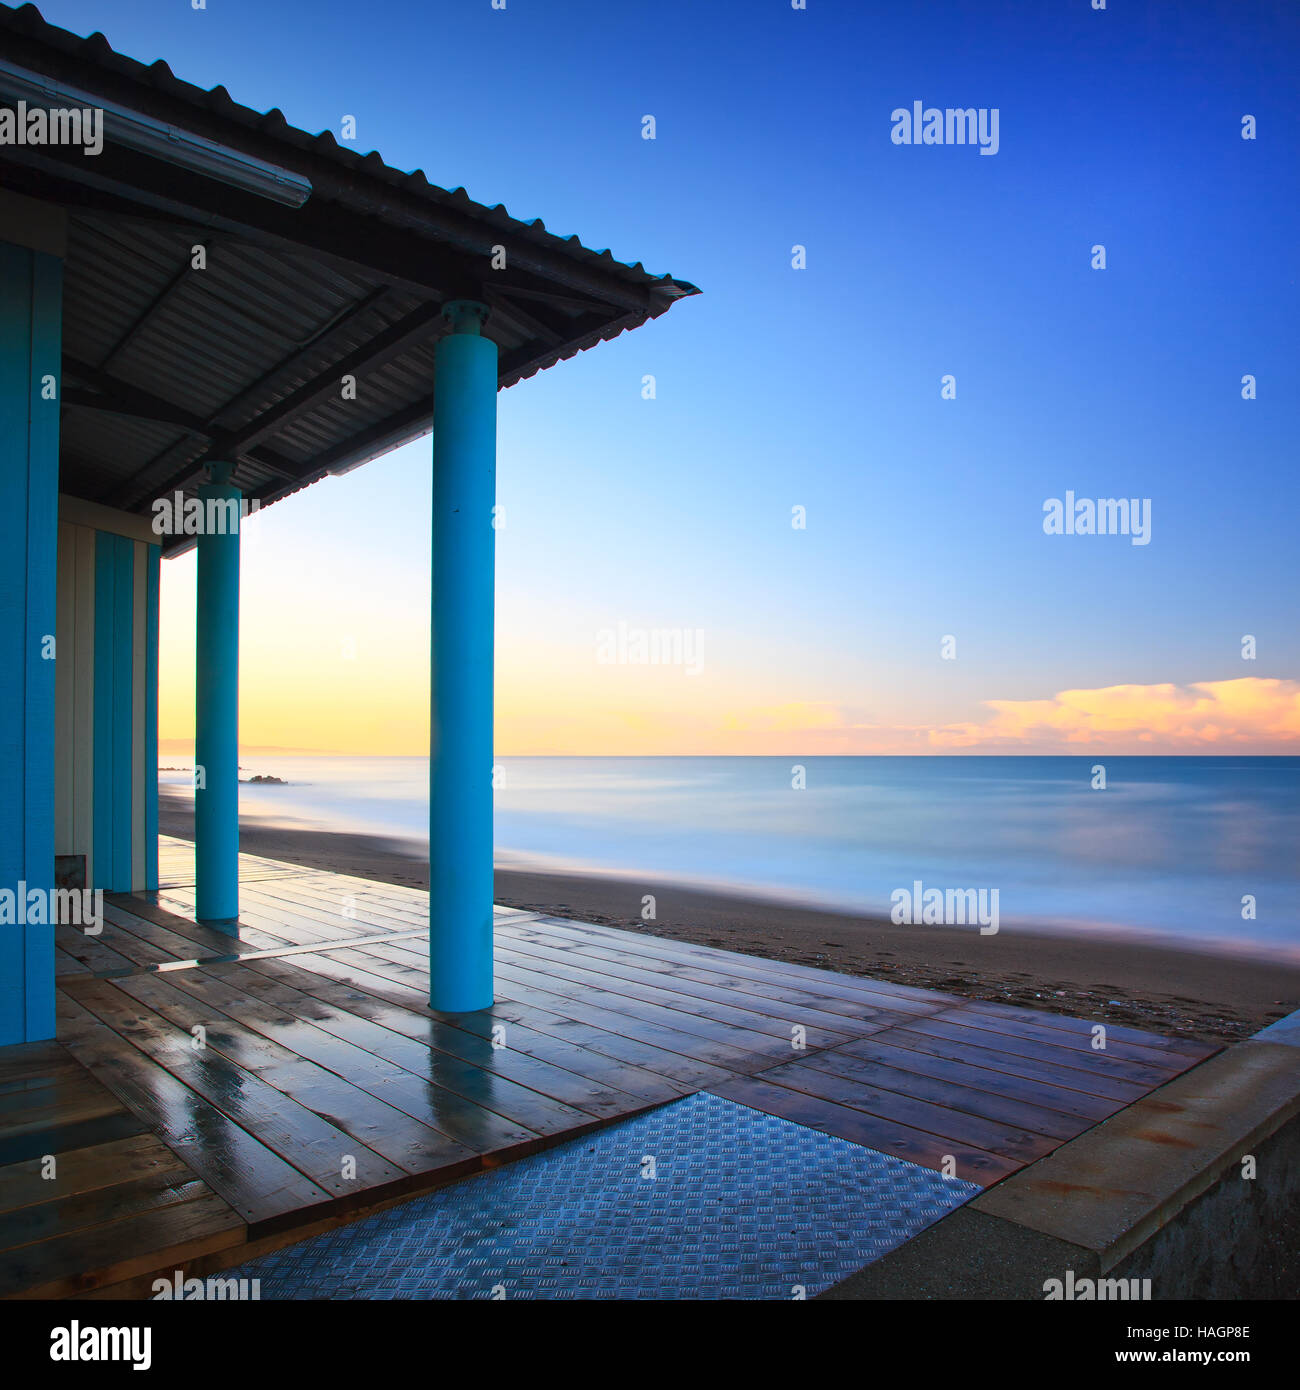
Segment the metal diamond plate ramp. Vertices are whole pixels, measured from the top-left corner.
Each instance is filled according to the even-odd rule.
[[[982,1190],[977,1186],[714,1096],[700,1093],[249,1262],[228,1274],[260,1280],[262,1299],[723,1298],[782,1299],[809,1297],[899,1245]]]

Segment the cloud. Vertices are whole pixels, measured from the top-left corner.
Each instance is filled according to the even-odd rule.
[[[1084,745],[1150,751],[1190,752],[1235,749],[1258,752],[1300,744],[1300,681],[1248,677],[1232,680],[1187,684],[1124,685],[1060,691],[1048,699],[986,701],[992,715],[981,721],[932,728],[928,740],[935,749],[970,749],[976,746],[1009,750],[1043,751],[1041,745]]]
[[[1044,699],[993,699],[983,702],[990,713],[980,720],[947,724],[912,724],[864,721],[861,714],[830,702],[793,702],[734,713],[721,723],[727,751],[782,752],[798,748],[825,753],[856,754],[976,752],[1049,753],[1083,749],[1119,753],[1300,753],[1300,681],[1248,677],[1232,680],[1176,684],[1134,684],[1064,690]]]

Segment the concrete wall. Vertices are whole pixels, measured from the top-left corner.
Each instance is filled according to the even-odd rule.
[[[1240,1163],[1225,1172],[1218,1182],[1158,1231],[1141,1248],[1111,1271],[1116,1278],[1151,1278],[1154,1296],[1160,1299],[1295,1299],[1300,1296],[1300,1119],[1296,1117],[1268,1139],[1252,1147],[1257,1176],[1244,1179]]]

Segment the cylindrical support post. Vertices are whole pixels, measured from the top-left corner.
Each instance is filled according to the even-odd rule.
[[[239,828],[238,817],[238,723],[240,490],[229,483],[230,464],[209,464],[210,481],[199,488],[198,495],[203,504],[203,522],[197,540],[195,803],[196,919],[237,933]]]
[[[430,807],[430,1007],[437,1012],[462,1013],[488,1008],[493,1004],[493,826],[494,536],[497,346],[479,333],[488,308],[473,301],[453,301],[443,310],[452,327],[436,347],[433,460]]]

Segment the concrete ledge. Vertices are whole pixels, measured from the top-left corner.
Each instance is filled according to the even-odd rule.
[[[1237,1168],[1229,1168],[1218,1181],[1109,1274],[1122,1279],[1150,1279],[1154,1297],[1161,1299],[1206,1299],[1228,1301],[1248,1299],[1295,1299],[1300,1288],[1300,1120],[1298,1116],[1255,1148],[1256,1176],[1245,1181]]]
[[[1300,1111],[1300,1059],[1292,1046],[1251,1039],[1198,1066],[979,1197],[971,1204],[975,1209],[1095,1252],[1103,1274],[1124,1259]]]
[[[819,1296],[825,1299],[1043,1299],[1049,1279],[1149,1279],[1159,1298],[1221,1299],[1293,1297],[1300,1282],[1300,1022],[1299,1010],[1170,1082],[982,1195],[900,1247]],[[1256,1163],[1249,1178],[1240,1165],[1250,1155]]]

